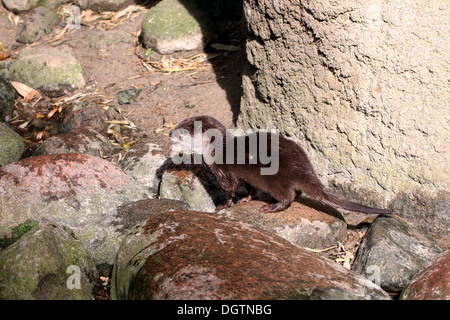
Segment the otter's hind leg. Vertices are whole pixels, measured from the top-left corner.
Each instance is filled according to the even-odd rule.
[[[282,211],[290,207],[291,203],[295,200],[296,195],[296,191],[294,190],[286,190],[286,194],[282,197],[277,198],[277,200],[280,199],[278,203],[272,204],[268,204],[261,207],[260,210],[262,212],[277,212]]]
[[[286,209],[290,206],[290,203],[284,202],[285,201],[281,201],[274,204],[270,204],[264,205],[261,207],[259,211],[262,212],[277,212],[282,211]]]

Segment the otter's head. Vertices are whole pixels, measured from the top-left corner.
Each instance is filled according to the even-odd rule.
[[[219,147],[225,140],[226,134],[226,128],[216,119],[210,116],[203,115],[205,116],[197,116],[186,119],[179,123],[169,134],[173,144],[177,146],[173,151],[178,152],[181,150],[184,152],[205,155],[205,150],[209,150],[208,147],[212,146],[212,141],[217,143],[212,147]],[[209,155],[212,153],[208,151],[207,154]]]
[[[205,115],[201,115],[188,118],[182,121],[171,131],[169,135],[173,143],[181,144],[189,138],[189,142],[194,138],[201,138],[197,135],[204,135],[208,131],[219,130],[225,137],[226,133],[226,128],[216,119],[210,116]]]

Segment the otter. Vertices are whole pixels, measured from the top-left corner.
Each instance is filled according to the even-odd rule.
[[[235,190],[239,182],[246,182],[251,188],[248,196],[239,200],[238,203],[250,201],[256,194],[255,190],[259,189],[270,194],[277,202],[273,204],[268,204],[261,207],[259,211],[268,212],[278,212],[287,209],[296,198],[304,192],[310,197],[327,205],[352,211],[376,214],[392,214],[392,210],[386,210],[369,207],[341,198],[329,192],[321,182],[304,150],[294,142],[275,133],[261,132],[262,131],[240,136],[235,136],[216,119],[210,116],[205,115],[188,118],[182,121],[170,132],[169,136],[175,145],[182,146],[189,149],[191,153],[200,155],[200,164],[208,166],[225,192],[226,199],[225,203],[216,207],[216,211],[229,207],[235,194]],[[264,148],[267,153],[259,152]],[[275,170],[270,170],[271,166],[275,166]],[[261,145],[261,141],[265,142],[266,146]],[[275,160],[269,163],[268,159]],[[216,148],[211,148],[215,144]]]

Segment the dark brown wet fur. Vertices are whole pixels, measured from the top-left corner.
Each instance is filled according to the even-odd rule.
[[[233,164],[220,164],[214,163],[209,166],[225,193],[227,201],[215,209],[219,210],[230,206],[238,183],[242,181],[257,189],[270,193],[278,202],[261,207],[261,211],[276,212],[284,210],[290,206],[297,196],[304,192],[310,197],[331,206],[353,211],[376,214],[391,214],[393,211],[374,208],[358,204],[331,194],[320,181],[307,155],[301,147],[291,140],[278,136],[279,146],[278,150],[279,167],[277,172],[273,175],[261,175],[261,168],[271,166],[261,164],[259,157],[256,164],[249,164],[249,158],[258,157],[258,152],[252,154],[249,150],[249,141],[253,141],[251,135],[258,135],[258,139],[263,133],[259,132],[244,136],[237,137],[226,131],[225,127],[217,120],[209,116],[197,116],[183,120],[174,130],[183,128],[194,134],[194,121],[202,121],[202,133],[209,129],[219,129],[225,135],[234,140],[235,148],[239,139],[245,139],[246,160],[244,164],[237,164],[236,157]],[[246,202],[252,199],[255,191],[251,191],[249,196],[240,200],[239,202]],[[270,147],[274,134],[268,134],[268,151]],[[224,154],[226,154],[226,147],[224,143]]]

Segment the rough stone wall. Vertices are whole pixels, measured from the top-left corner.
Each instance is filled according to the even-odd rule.
[[[305,148],[323,182],[345,196],[381,207],[388,205],[404,216],[411,216],[422,228],[435,233],[449,234],[450,195],[447,191],[450,179],[450,140],[449,127],[450,117],[449,96],[450,2],[438,0],[244,0],[244,11],[248,32],[247,52],[248,62],[243,79],[243,95],[238,126],[257,128],[278,128],[282,134],[293,137]]]

